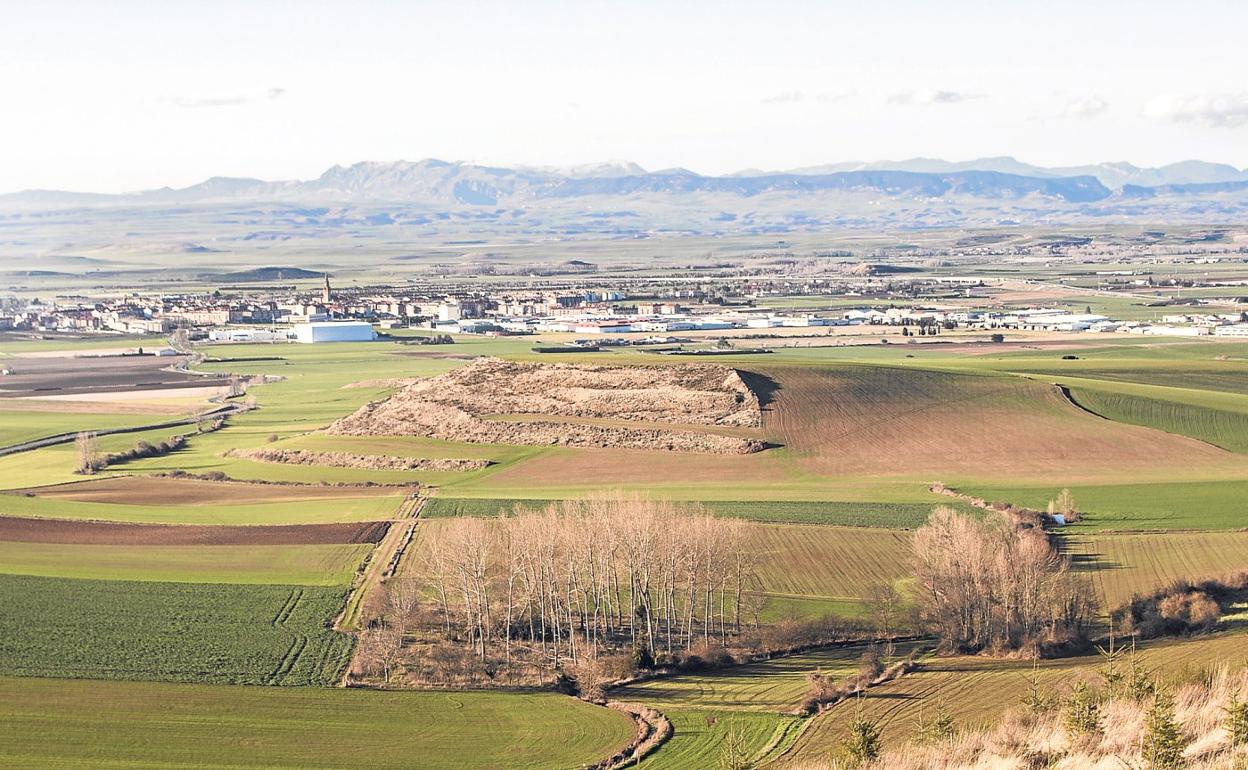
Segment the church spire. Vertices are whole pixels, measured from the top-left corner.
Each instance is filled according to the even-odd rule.
[[[324,284],[322,294],[322,301],[326,304],[330,303],[332,298],[329,275],[326,273],[324,276]]]

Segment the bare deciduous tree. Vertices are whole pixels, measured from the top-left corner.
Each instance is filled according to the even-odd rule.
[[[446,635],[472,648],[481,662],[499,652],[508,664],[518,643],[536,652],[547,668],[576,667],[585,659],[630,647],[650,655],[724,642],[741,628],[754,573],[754,557],[744,549],[747,523],[714,517],[696,506],[617,496],[560,502],[538,512],[521,509],[496,521],[461,519],[428,540],[425,581],[438,605]]]
[[[913,537],[914,563],[922,614],[950,647],[968,650],[1038,650],[1047,645],[1060,645],[1083,638],[1096,606],[1087,583],[1071,572],[1067,560],[1054,548],[1042,528],[1022,526],[1006,514],[995,513],[981,519],[946,508],[938,508]]]
[[[104,459],[99,450],[97,434],[91,432],[78,433],[75,442],[77,464],[76,473],[91,475],[101,470],[105,467]]]

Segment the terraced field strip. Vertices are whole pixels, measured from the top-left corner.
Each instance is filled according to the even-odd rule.
[[[330,500],[348,498],[396,496],[400,492],[393,488],[378,486],[333,486],[310,484],[257,483],[143,475],[109,475],[82,479],[69,483],[12,490],[14,494],[33,494],[43,498],[54,498],[68,501],[158,506],[191,506],[218,505],[224,500],[246,501],[252,503]]]
[[[1032,664],[1028,662],[965,656],[929,659],[921,670],[869,690],[861,703],[866,716],[880,723],[885,743],[895,745],[912,739],[916,720],[924,713],[929,717],[943,704],[962,726],[982,725],[997,719],[1003,709],[1019,706],[1031,686]],[[1225,665],[1233,668],[1248,663],[1248,635],[1243,630],[1201,638],[1153,642],[1140,646],[1140,662],[1165,680],[1189,672]],[[821,766],[844,738],[859,702],[843,703],[818,716],[776,766],[798,768]],[[1082,678],[1096,679],[1096,670],[1104,664],[1099,655],[1043,661],[1035,668],[1043,688],[1059,692]]]
[[[1194,532],[1073,534],[1062,537],[1063,547],[1072,555],[1079,569],[1088,571],[1106,609],[1119,607],[1134,595],[1146,593],[1180,579],[1197,580],[1220,577],[1236,571],[1248,570],[1248,531],[1224,531],[1220,532]]]
[[[566,770],[599,761],[627,744],[633,725],[624,714],[552,693],[375,691],[360,689],[238,687],[131,682],[0,678],[0,768],[16,770],[53,767],[69,770],[97,770],[101,768],[179,768],[183,770],[258,770],[278,767],[293,770],[409,770],[473,770],[481,767],[513,770]]]
[[[197,583],[333,586],[349,585],[372,548],[371,544],[255,545],[129,545],[10,542],[0,540],[0,573],[6,574],[105,580],[122,580]]]
[[[203,525],[171,525],[67,520],[0,516],[0,541],[11,542],[130,546],[254,545],[364,544],[379,542],[388,527],[386,522],[345,523],[339,524],[221,526]]]
[[[0,516],[142,523],[150,524],[253,525],[320,524],[348,522],[371,522],[391,518],[403,498],[396,489],[388,495],[364,494],[357,496],[301,499],[272,502],[250,502],[244,490],[237,490],[237,497],[230,497],[230,485],[222,485],[222,496],[215,504],[193,505],[157,505],[126,503],[81,502],[65,499],[0,493]]]
[[[846,677],[856,672],[862,655],[870,647],[865,644],[852,644],[779,657],[773,659],[702,674],[692,674],[658,678],[632,684],[612,691],[611,699],[648,705],[665,713],[671,709],[696,707],[711,710],[736,710],[778,713],[794,711],[800,704],[808,688],[807,674],[819,671],[834,678]],[[915,642],[906,642],[895,645],[895,657],[903,657],[920,645]]]
[[[870,595],[874,589],[893,584],[909,575],[910,533],[885,529],[769,524],[761,524],[750,527],[750,550],[759,556],[758,574],[761,594],[787,597],[808,597],[813,599],[856,602]]]
[[[824,500],[700,500],[695,503],[719,515],[763,522],[837,525],[854,527],[915,528],[924,522],[934,505],[944,503],[934,498],[932,502],[871,502]],[[517,506],[531,510],[539,510],[553,501],[548,499],[504,498],[462,498],[437,496],[429,499],[422,514],[424,518],[463,516],[492,517],[511,512]]]
[[[640,766],[657,770],[696,770],[719,767],[723,744],[730,734],[742,743],[756,767],[776,757],[791,746],[811,720],[786,713],[795,710],[807,691],[807,674],[818,670],[837,679],[855,673],[866,645],[849,645],[788,656],[705,674],[691,674],[642,682],[610,692],[612,699],[645,705],[661,711],[673,724],[673,737]],[[917,643],[901,643],[896,646],[896,655],[905,656]]]

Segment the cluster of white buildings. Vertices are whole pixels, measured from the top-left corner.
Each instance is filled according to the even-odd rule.
[[[209,341],[216,342],[250,343],[269,342],[295,342],[307,344],[329,342],[363,342],[376,340],[378,335],[370,323],[362,321],[315,321],[296,325],[286,328],[228,328],[211,330],[208,335]]]

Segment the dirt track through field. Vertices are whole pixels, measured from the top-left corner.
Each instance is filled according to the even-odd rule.
[[[32,518],[0,517],[0,541],[17,542],[129,546],[246,545],[360,544],[380,542],[387,531],[388,522],[300,525],[240,526],[153,525]]]

